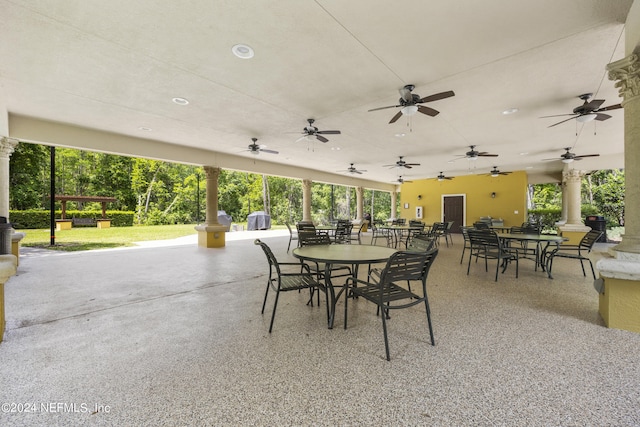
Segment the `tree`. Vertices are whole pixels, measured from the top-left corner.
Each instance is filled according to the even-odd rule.
[[[49,148],[42,145],[26,143],[21,142],[17,146],[10,158],[9,191],[9,208],[15,210],[22,210],[43,208],[48,204],[49,182]]]

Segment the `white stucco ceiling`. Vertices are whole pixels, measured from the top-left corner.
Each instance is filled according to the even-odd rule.
[[[406,0],[394,2],[371,0],[190,1],[0,0],[0,107],[9,114],[7,135],[28,140],[201,164],[346,183],[352,177],[337,173],[352,164],[368,171],[360,176],[370,186],[388,187],[401,174],[408,179],[433,178],[441,171],[450,176],[488,172],[494,165],[503,171],[524,170],[537,182],[562,170],[562,162],[542,160],[559,157],[567,146],[576,154],[601,154],[575,164],[578,169],[623,168],[623,109],[611,111],[611,120],[576,125],[575,120],[550,128],[558,120],[539,116],[569,113],[583,102],[576,96],[589,92],[609,105],[622,102],[614,83],[607,78],[606,65],[625,56],[624,27],[632,0]],[[412,83],[420,97],[452,89],[456,96],[427,104],[441,113],[435,117],[419,114],[387,124],[398,109],[367,112],[373,108],[396,104],[403,85]],[[342,130],[342,135],[327,135],[328,143],[295,142],[310,117],[320,130]],[[469,144],[499,157],[451,161],[469,150]],[[232,45],[244,43],[256,50],[254,59],[240,59],[231,54]],[[277,154],[252,155],[245,151],[253,136]],[[422,166],[401,170],[383,167],[399,158]],[[55,121],[57,134],[48,136],[40,125]],[[171,102],[174,97],[187,98],[190,105],[181,106]],[[515,106],[519,112],[503,116],[502,111]],[[83,138],[71,126],[81,127]]]

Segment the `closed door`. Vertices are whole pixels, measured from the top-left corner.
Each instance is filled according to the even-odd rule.
[[[464,196],[444,196],[443,203],[443,222],[454,221],[453,225],[450,231],[453,233],[460,233],[460,228],[463,224],[464,218]]]

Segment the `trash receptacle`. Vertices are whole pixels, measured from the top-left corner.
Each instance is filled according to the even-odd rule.
[[[598,231],[602,231],[603,233],[597,241],[605,243],[607,242],[606,227],[606,221],[604,216],[599,216],[596,215],[592,216],[587,216],[585,219],[585,225],[590,227],[594,230]]]
[[[12,254],[12,236],[13,230],[11,224],[7,223],[7,217],[0,217],[0,255],[5,255]]]

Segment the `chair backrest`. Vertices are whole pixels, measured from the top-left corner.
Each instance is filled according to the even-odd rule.
[[[426,252],[409,252],[403,251],[397,252],[391,256],[381,274],[380,281],[381,285],[394,282],[408,280],[425,280],[429,270],[438,253],[437,249]]]
[[[407,252],[420,252],[425,253],[433,249],[437,241],[436,237],[429,234],[423,233],[419,233],[413,235],[411,239],[407,248]]]
[[[303,232],[299,234],[300,246],[323,245],[327,245],[331,244],[331,239],[328,234],[324,233],[319,234],[308,232]]]
[[[315,232],[315,225],[311,222],[305,222],[301,221],[296,224],[296,225],[298,232],[303,231],[311,231]]]
[[[469,241],[469,235],[468,230],[472,228],[471,227],[461,226],[460,225],[460,229],[462,234],[465,241]]]
[[[485,247],[490,247],[501,248],[501,243],[495,231],[471,228],[467,230],[472,247],[476,247],[480,246]]]
[[[285,223],[285,224],[287,227],[290,234],[291,235],[293,236],[293,232],[291,227],[289,223]]]
[[[488,223],[480,221],[476,222],[475,221],[473,225],[475,229],[482,230],[486,230],[490,229],[490,227]]]
[[[603,231],[591,230],[582,238],[579,244],[579,248],[587,250],[589,253],[592,248],[597,241],[603,233]]]
[[[454,221],[448,221],[446,224],[446,231],[449,232],[450,232],[451,229],[454,223]]]
[[[259,245],[261,247],[265,254],[267,258],[270,268],[270,269],[275,268],[276,271],[279,276],[280,274],[280,267],[278,262],[275,256],[267,244],[266,244],[259,239],[256,239],[254,242],[255,245]]]
[[[349,222],[339,222],[336,224],[335,239],[337,241],[342,241],[350,239],[350,235],[352,230],[353,225]]]

